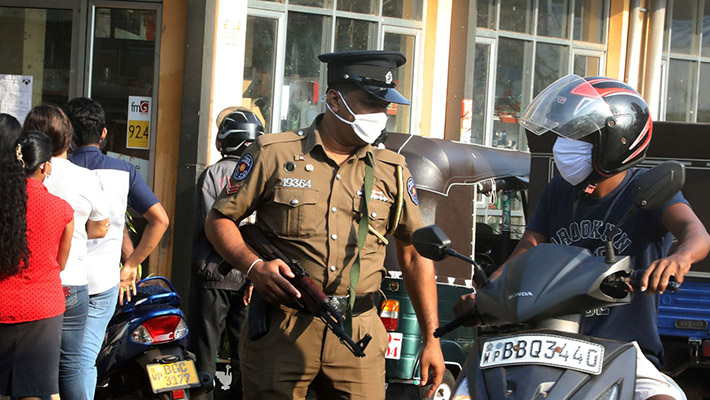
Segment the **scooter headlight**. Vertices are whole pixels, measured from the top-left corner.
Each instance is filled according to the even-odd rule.
[[[131,334],[131,340],[137,343],[144,344],[156,344],[179,340],[187,335],[188,329],[184,319],[179,316],[173,315],[152,318],[144,322],[135,329]]]

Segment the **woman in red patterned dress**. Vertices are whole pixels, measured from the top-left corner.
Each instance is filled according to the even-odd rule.
[[[52,145],[50,139],[42,132],[28,132],[17,139],[14,155],[0,154],[0,181],[4,187],[0,191],[0,294],[0,391],[0,395],[7,395],[16,398],[40,398],[58,392],[58,372],[62,317],[65,305],[60,275],[68,256],[73,230],[73,210],[65,201],[47,192],[42,182],[51,172]]]

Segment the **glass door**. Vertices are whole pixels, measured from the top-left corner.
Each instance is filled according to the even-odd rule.
[[[100,103],[105,110],[108,135],[102,149],[110,156],[126,160],[136,165],[143,178],[151,185],[152,179],[152,156],[155,152],[154,139],[156,115],[158,56],[161,6],[157,4],[105,1],[96,1],[91,3],[89,10],[90,25],[88,45],[89,61],[87,67],[87,95]]]
[[[278,112],[274,112],[279,104],[281,91],[276,91],[275,87],[281,87],[283,80],[275,71],[283,69],[283,57],[279,60],[278,44],[284,40],[279,41],[279,33],[283,35],[285,18],[282,14],[261,11],[257,13],[250,14],[247,18],[247,24],[243,82],[244,92],[242,96],[242,105],[249,108],[261,119],[264,124],[266,132],[276,132],[274,128],[280,126],[280,117]],[[281,68],[276,68],[280,61]]]
[[[0,94],[0,112],[12,115],[22,123],[31,108],[41,103],[52,103],[62,106],[69,100],[69,96],[75,94],[76,66],[75,56],[78,37],[74,35],[75,22],[73,18],[73,10],[51,2],[47,4],[50,8],[31,8],[11,6],[4,6],[5,1],[0,3],[0,55]]]
[[[394,78],[397,85],[396,88],[402,95],[410,101],[410,106],[391,103],[387,111],[388,119],[386,129],[391,132],[411,133],[414,113],[412,109],[416,104],[420,104],[419,99],[413,98],[414,94],[420,92],[417,83],[421,79],[417,79],[418,73],[417,67],[419,31],[403,28],[385,27],[382,49],[388,51],[400,51],[406,58],[407,62],[395,71]]]

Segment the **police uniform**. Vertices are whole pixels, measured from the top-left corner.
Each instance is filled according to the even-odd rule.
[[[367,332],[373,337],[363,358],[355,357],[321,321],[313,316],[285,305],[271,307],[269,333],[256,340],[247,339],[245,326],[240,344],[245,398],[304,399],[310,383],[323,398],[384,399],[386,334],[371,297],[378,291],[386,272],[383,264],[388,230],[396,238],[409,243],[413,232],[422,226],[415,186],[402,155],[366,144],[339,166],[327,156],[317,126],[321,119],[320,114],[310,127],[299,131],[261,136],[241,159],[224,190],[212,208],[236,221],[257,211],[257,224],[288,257],[299,261],[314,282],[328,295],[339,297],[348,295],[351,268],[358,252],[358,229],[361,216],[366,210],[370,229],[360,255],[360,277],[355,289],[359,299],[366,299],[353,309],[352,338],[358,342]],[[374,156],[374,176],[369,204],[366,208],[364,196],[365,166],[368,152]]]

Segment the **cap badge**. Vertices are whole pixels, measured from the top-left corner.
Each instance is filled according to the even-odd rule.
[[[386,84],[391,84],[393,80],[393,76],[391,71],[388,71],[385,77],[385,80]]]

